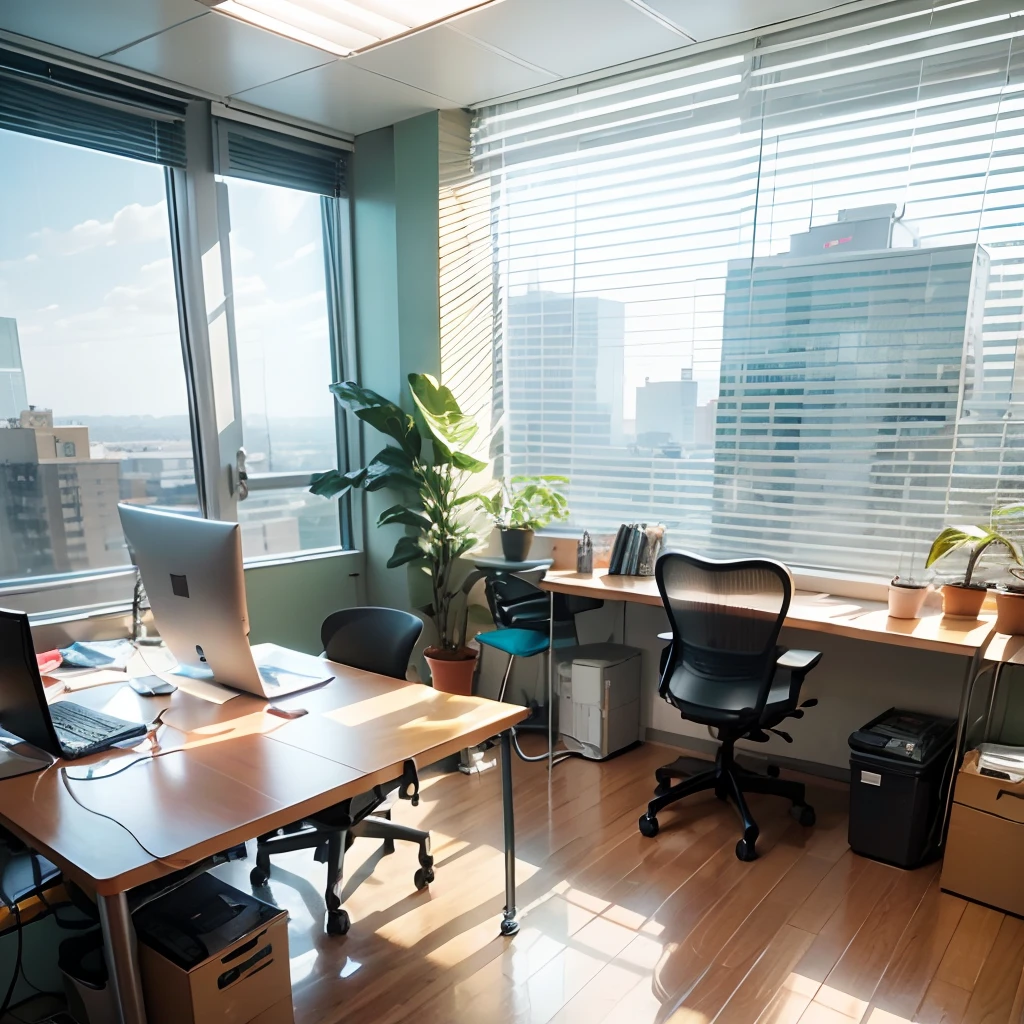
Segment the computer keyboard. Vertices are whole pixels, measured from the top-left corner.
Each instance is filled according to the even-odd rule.
[[[123,720],[66,700],[53,703],[49,708],[51,719],[63,747],[78,756],[98,750],[122,740],[144,735],[147,727],[140,723]]]

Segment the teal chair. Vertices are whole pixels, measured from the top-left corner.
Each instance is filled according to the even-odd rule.
[[[477,634],[477,640],[482,646],[500,651],[509,657],[497,698],[500,702],[505,698],[510,677],[516,658],[529,658],[550,652],[552,636],[555,648],[577,645],[575,616],[578,612],[601,607],[603,602],[591,599],[567,598],[563,595],[549,595],[534,585],[544,577],[544,568],[520,573],[507,573],[486,576],[485,591],[488,606],[497,628]],[[549,752],[531,756],[524,753],[518,742],[516,731],[512,729],[512,744],[517,754],[523,761],[536,762],[547,760]],[[572,753],[566,751],[558,754],[559,761]]]

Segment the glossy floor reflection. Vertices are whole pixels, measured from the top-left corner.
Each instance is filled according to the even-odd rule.
[[[818,812],[818,826],[804,830],[789,816],[784,802],[764,797],[751,802],[762,828],[760,860],[744,865],[733,856],[739,826],[731,809],[710,795],[662,814],[662,831],[653,841],[639,836],[635,822],[653,787],[653,770],[679,753],[649,744],[603,765],[571,761],[557,768],[549,786],[544,767],[515,762],[520,934],[510,941],[497,935],[503,899],[500,780],[496,770],[474,777],[435,774],[425,778],[420,806],[396,805],[395,819],[433,830],[436,879],[427,892],[415,892],[416,848],[405,843],[385,858],[377,842],[358,840],[346,859],[345,901],[353,927],[344,939],[322,934],[324,870],[307,851],[275,858],[268,896],[289,910],[292,977],[297,1024],[503,1022],[577,1024],[849,1024],[1020,1022],[1024,1008],[1024,922],[940,893],[936,865],[908,873],[856,857],[846,848],[846,787],[818,782],[808,793]],[[241,888],[248,888],[249,859],[217,870]]]

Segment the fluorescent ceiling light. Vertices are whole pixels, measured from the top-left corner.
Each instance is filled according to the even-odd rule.
[[[359,0],[201,0],[215,11],[340,56],[358,53],[474,9],[495,3],[501,0]]]

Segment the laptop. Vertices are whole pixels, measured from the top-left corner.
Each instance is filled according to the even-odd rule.
[[[24,741],[58,758],[73,759],[106,749],[119,742],[145,736],[147,725],[117,718],[67,700],[48,705],[31,634],[28,614],[0,609],[0,727]]]

